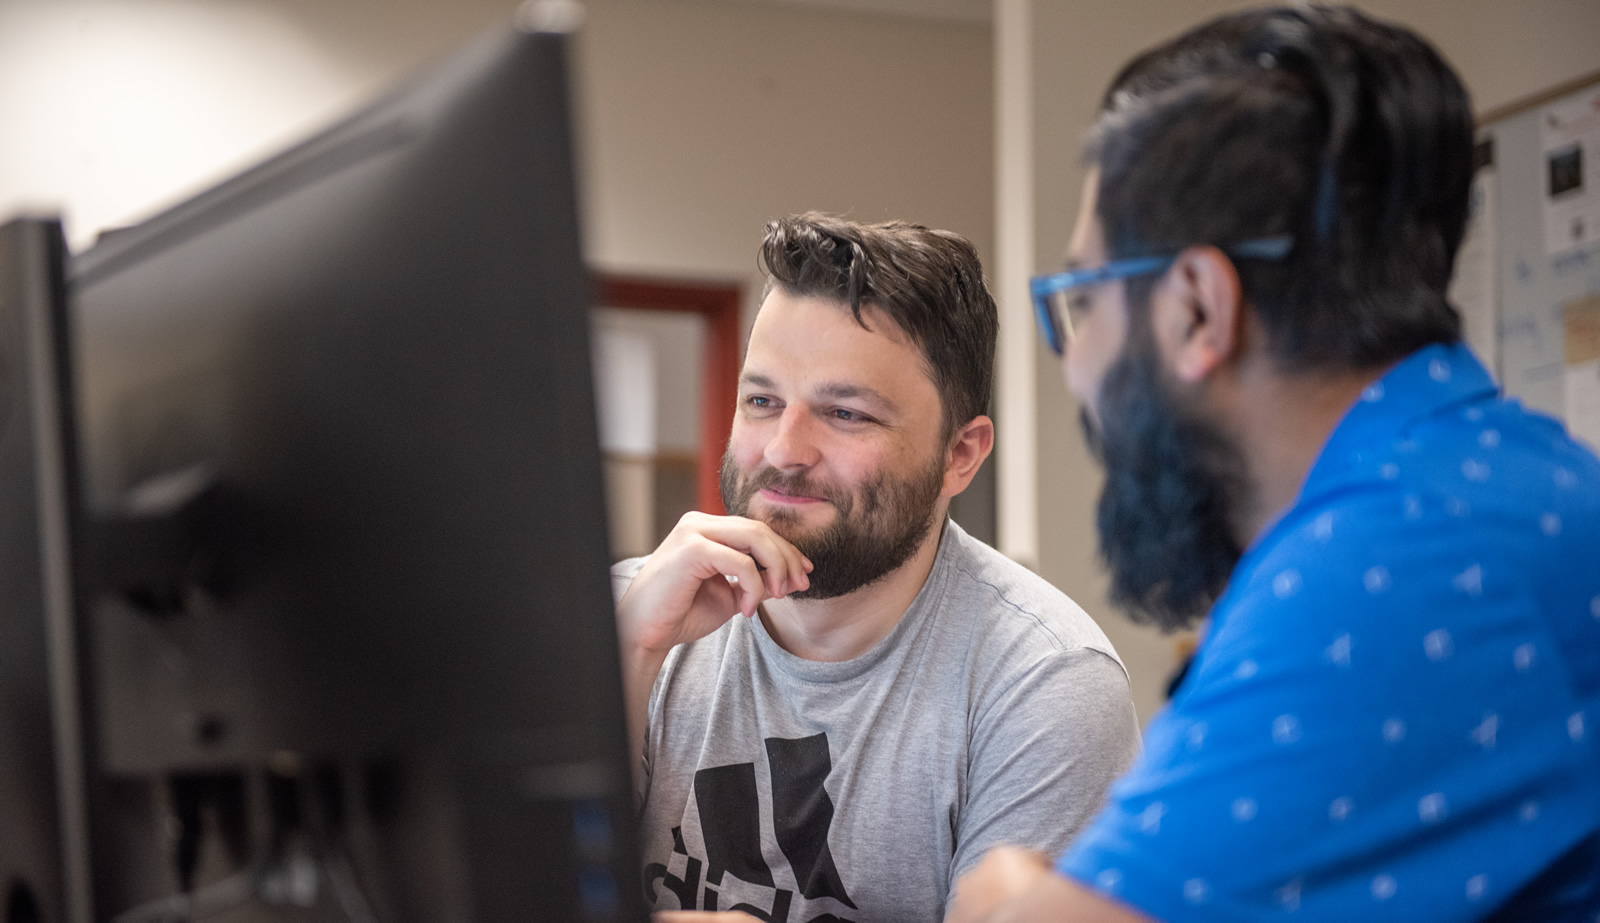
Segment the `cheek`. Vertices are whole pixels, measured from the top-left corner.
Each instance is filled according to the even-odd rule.
[[[1082,405],[1092,407],[1098,397],[1100,387],[1107,371],[1121,350],[1123,335],[1121,325],[1105,323],[1103,318],[1095,318],[1099,323],[1085,324],[1063,360],[1063,372],[1069,390]]]
[[[727,448],[727,453],[741,470],[748,471],[761,461],[764,451],[766,440],[760,427],[741,422],[737,418],[730,432]]]
[[[1106,363],[1089,351],[1090,344],[1081,339],[1076,342],[1062,361],[1063,375],[1069,391],[1082,406],[1092,406],[1105,372]]]

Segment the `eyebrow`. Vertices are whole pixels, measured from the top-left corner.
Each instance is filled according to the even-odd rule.
[[[831,399],[859,399],[874,404],[883,409],[892,412],[900,410],[898,404],[878,390],[863,385],[847,382],[829,382],[823,384],[815,390],[815,396]],[[743,373],[740,379],[741,385],[765,389],[776,389],[773,380],[759,373]]]

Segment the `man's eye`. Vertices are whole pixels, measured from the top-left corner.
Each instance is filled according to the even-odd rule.
[[[848,409],[840,408],[835,408],[829,412],[831,417],[841,422],[855,423],[870,422],[870,418],[860,413]]]
[[[1066,304],[1069,312],[1074,319],[1082,318],[1091,310],[1091,300],[1086,292],[1073,292],[1068,296]]]
[[[774,408],[777,403],[768,397],[759,395],[753,395],[745,397],[744,401],[747,407],[753,410],[762,410]]]

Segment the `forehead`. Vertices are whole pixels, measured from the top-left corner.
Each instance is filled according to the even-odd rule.
[[[1092,264],[1104,261],[1105,255],[1103,228],[1098,216],[1099,169],[1093,166],[1085,177],[1075,225],[1066,256],[1069,264]]]
[[[808,296],[795,296],[776,288],[769,292],[759,311],[750,335],[744,373],[795,387],[856,383],[895,397],[910,399],[925,393],[937,398],[925,357],[909,336],[883,311],[864,305],[861,316],[867,327],[857,322],[847,304],[833,299]]]

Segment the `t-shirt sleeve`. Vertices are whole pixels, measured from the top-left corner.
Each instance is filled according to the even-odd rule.
[[[967,801],[960,814],[951,881],[972,868],[989,848],[1011,845],[1057,854],[1102,805],[1110,782],[1131,764],[1139,752],[1139,730],[1124,669],[1112,657],[1091,648],[1052,652],[981,707],[970,745]]]
[[[1582,770],[1569,721],[1570,686],[1549,630],[1540,619],[1515,563],[1495,556],[1492,545],[1447,540],[1460,524],[1441,519],[1396,530],[1383,509],[1312,523],[1241,574],[1217,608],[1217,623],[1174,701],[1147,728],[1145,755],[1112,790],[1108,807],[1060,860],[1059,870],[1158,919],[1267,919],[1286,913],[1328,919],[1468,919],[1483,916],[1583,836],[1589,807],[1576,793],[1593,787],[1573,780]]]

